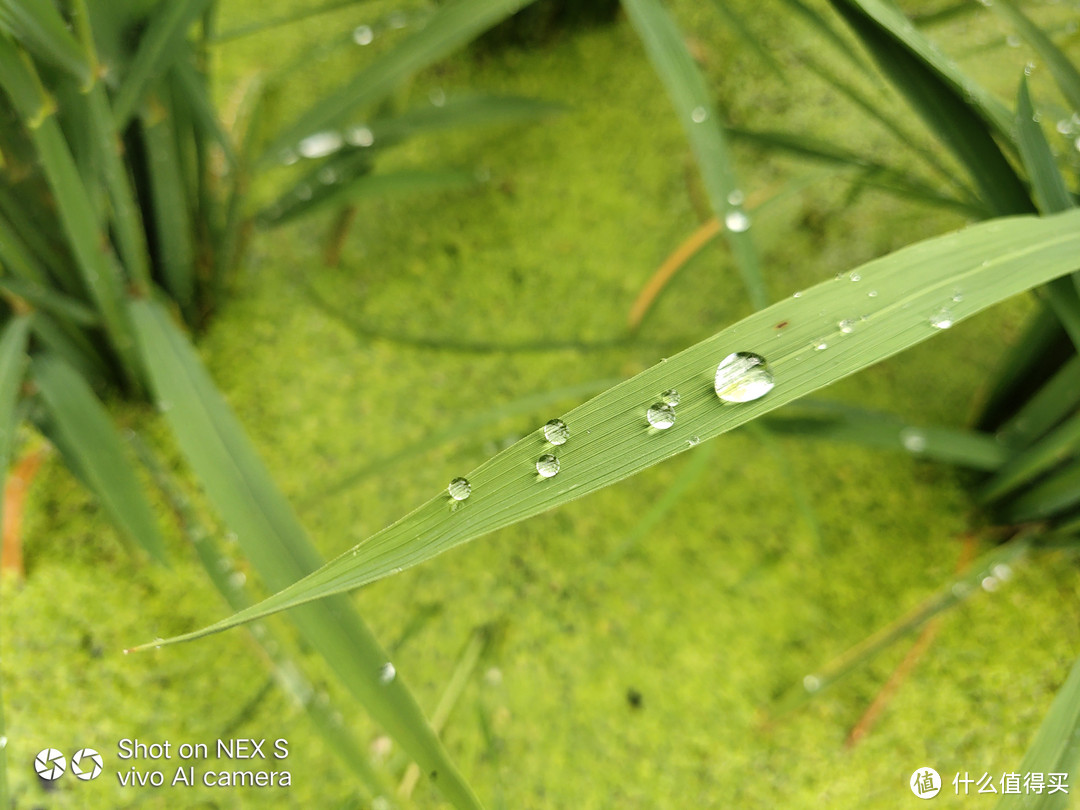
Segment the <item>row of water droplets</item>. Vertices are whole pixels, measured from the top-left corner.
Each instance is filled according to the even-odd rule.
[[[714,379],[714,391],[723,402],[734,403],[748,402],[761,398],[774,387],[774,377],[764,358],[752,352],[736,352],[729,355],[718,365]],[[672,387],[661,394],[660,399],[647,408],[645,415],[648,425],[658,430],[665,430],[675,425],[676,409],[681,400],[679,392]],[[570,429],[562,419],[552,419],[544,425],[542,431],[552,450],[565,444],[570,436]],[[560,472],[561,464],[555,452],[545,452],[538,457],[535,463],[536,472],[542,478],[552,478]],[[456,477],[448,485],[448,494],[455,503],[467,500],[472,492],[472,484],[465,477]],[[698,444],[700,440],[695,436],[687,441],[692,446]]]
[[[744,193],[740,190],[735,188],[727,197],[727,202],[731,209],[724,215],[724,224],[726,229],[731,232],[740,233],[747,231],[751,223],[750,219],[746,213],[741,207],[744,201]],[[704,124],[709,118],[709,110],[703,104],[693,108],[690,114],[691,121],[695,124]]]

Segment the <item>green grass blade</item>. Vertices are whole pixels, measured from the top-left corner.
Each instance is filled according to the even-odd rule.
[[[1065,682],[1055,697],[1033,741],[1024,756],[1017,771],[1021,773],[1062,774],[1075,774],[1077,762],[1080,758],[1080,659],[1073,666]],[[1047,791],[1040,794],[1014,794],[1002,795],[994,810],[1063,810],[1068,804],[1068,793],[1058,791],[1052,794]]]
[[[185,42],[188,31],[194,22],[201,16],[212,0],[174,0],[158,3],[150,18],[145,32],[140,38],[138,48],[116,94],[113,111],[119,129],[123,130],[141,105],[145,91],[155,78],[164,75],[171,63],[186,56]]]
[[[6,323],[0,336],[0,492],[4,492],[4,486],[12,452],[16,428],[15,411],[26,368],[30,321],[24,317],[16,317]],[[0,772],[4,763],[0,760]],[[0,499],[0,514],[3,505]]]
[[[1008,543],[987,553],[973,563],[968,572],[948,583],[911,612],[878,631],[817,672],[807,675],[801,684],[791,689],[778,702],[776,712],[780,714],[790,711],[817,695],[892,644],[915,631],[932,618],[953,607],[978,590],[985,578],[998,575],[1002,566],[1010,566],[1028,552],[1031,542],[1031,535],[1020,535]]]
[[[61,449],[87,482],[116,525],[160,563],[166,563],[164,544],[154,517],[132,466],[125,457],[121,440],[107,413],[81,375],[57,357],[37,356],[32,362],[32,376],[47,407],[57,434],[62,437]]]
[[[1009,462],[1002,467],[995,476],[982,487],[979,493],[979,500],[986,502],[994,500],[1012,491],[1041,474],[1053,465],[1073,454],[1080,445],[1080,416],[1074,416],[1028,449],[1010,458]]]
[[[330,562],[327,566],[249,610],[173,641],[195,638],[295,605],[349,590],[427,560],[461,543],[532,516],[616,482],[703,442],[938,334],[945,317],[951,324],[1021,291],[1074,270],[1080,261],[1080,210],[1045,218],[1021,217],[991,221],[908,247],[772,306],[654,366],[561,416],[571,431],[570,441],[556,449],[562,469],[554,478],[537,479],[536,457],[551,450],[539,429],[467,474],[473,494],[453,510],[447,493],[439,494],[410,514]],[[756,351],[769,361],[776,386],[760,399],[742,404],[721,404],[712,388],[717,364],[734,351]],[[660,432],[646,423],[645,410],[669,387],[682,393],[676,424]],[[775,324],[788,323],[778,334]]]
[[[525,5],[530,0],[455,0],[440,7],[424,27],[363,70],[337,91],[322,98],[305,111],[295,122],[274,138],[261,159],[261,163],[275,162],[283,151],[293,149],[304,138],[314,133],[334,128],[356,109],[384,98],[409,76],[443,58],[487,29]]]
[[[56,319],[41,309],[30,314],[33,336],[47,349],[61,358],[80,373],[86,379],[114,381],[114,375],[105,359],[81,329],[64,318]]]
[[[741,45],[749,47],[780,81],[785,81],[784,71],[779,62],[769,49],[753,31],[743,17],[722,0],[714,0],[713,5],[716,11],[732,29]]]
[[[368,0],[334,0],[323,5],[236,27],[212,36],[211,43],[217,44],[260,33],[273,28],[291,24],[316,16],[333,12]]]
[[[1080,406],[1080,356],[1074,355],[1027,401],[1015,415],[1002,425],[998,432],[1002,445],[1023,447],[1030,445]]]
[[[754,309],[761,309],[768,304],[769,297],[750,232],[750,220],[743,207],[743,195],[725,139],[721,122],[701,74],[687,49],[676,24],[658,0],[624,0],[623,6],[643,43],[651,63],[663,84],[686,133],[697,162],[712,209],[725,227],[724,232]]]
[[[1010,522],[1017,523],[1050,519],[1080,502],[1080,461],[1075,458],[1067,466],[1040,481],[1008,502],[1003,510],[1005,519]]]
[[[238,159],[230,137],[225,131],[211,102],[205,83],[190,60],[183,58],[175,61],[172,67],[172,75],[176,79],[174,86],[182,95],[193,116],[193,121],[204,139],[218,144],[222,151],[229,169],[234,169]]]
[[[1035,119],[1035,114],[1026,77],[1021,80],[1018,93],[1016,123],[1021,159],[1031,180],[1036,201],[1040,210],[1048,214],[1073,208],[1073,201],[1041,128]]]
[[[1023,38],[1030,44],[1049,69],[1063,95],[1074,111],[1080,112],[1080,71],[1054,43],[1047,34],[1036,25],[1010,0],[995,1],[989,7],[1012,24]]]
[[[256,218],[260,225],[274,227],[334,206],[339,206],[370,198],[411,194],[467,187],[478,182],[474,173],[460,170],[402,170],[402,171],[360,175],[348,182],[337,180],[328,185],[303,181]]]
[[[100,325],[100,319],[95,311],[76,299],[67,296],[50,287],[43,286],[31,281],[7,277],[0,277],[0,290],[5,292],[61,319],[67,320],[76,325],[93,327]]]
[[[152,200],[153,225],[157,240],[158,265],[164,285],[179,304],[187,317],[192,316],[195,296],[195,259],[194,234],[185,178],[180,159],[176,117],[172,107],[154,103],[145,106],[140,116],[141,129],[149,167],[148,178]]]
[[[993,137],[994,129],[1009,139],[1012,116],[1000,121],[998,113],[988,117],[986,105],[980,103],[975,86],[959,75],[955,77],[940,68],[945,58],[893,7],[876,0],[830,0],[868,48],[881,68],[927,125],[968,171],[982,199],[995,215],[1023,213],[1033,210],[1027,192]]]
[[[781,0],[782,4],[789,8],[795,15],[801,18],[820,34],[832,45],[835,52],[849,59],[859,72],[868,73],[871,66],[866,62],[858,51],[852,48],[850,43],[821,15],[816,10],[799,0]]]
[[[1001,467],[1009,457],[1008,448],[991,435],[957,428],[915,426],[891,414],[869,411],[835,402],[805,400],[763,420],[772,432],[809,438],[856,443],[867,447],[902,451],[924,458],[978,470],[993,471]]]
[[[29,283],[48,284],[48,273],[37,258],[23,241],[20,234],[16,228],[12,226],[4,216],[0,213],[0,263],[6,271]]]
[[[38,56],[69,72],[83,85],[88,85],[93,77],[93,61],[68,28],[53,3],[40,0],[0,0],[0,26]]]
[[[143,299],[131,302],[132,315],[152,385],[182,451],[228,526],[236,533],[242,548],[269,587],[280,588],[322,565],[322,561],[288,503],[280,493],[236,419],[197,358],[194,349],[172,323],[161,306]],[[350,691],[422,767],[425,773],[436,772],[438,789],[459,809],[481,807],[478,800],[456,769],[400,676],[387,682],[380,676],[388,657],[346,598],[340,597],[306,607],[291,614],[306,642],[321,654]]]
[[[467,95],[447,98],[441,106],[426,104],[409,109],[392,118],[376,119],[369,126],[373,140],[373,145],[377,146],[385,140],[396,142],[405,138],[464,126],[483,126],[524,122],[567,111],[567,107],[558,103],[517,96]]]

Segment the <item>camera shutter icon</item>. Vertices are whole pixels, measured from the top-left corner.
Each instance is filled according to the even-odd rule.
[[[60,777],[66,770],[66,760],[59,750],[52,748],[47,748],[38,753],[34,761],[34,768],[39,777],[45,780],[51,781]]]
[[[76,752],[71,759],[71,772],[81,780],[88,781],[97,778],[103,770],[103,759],[97,751],[91,748],[84,748]]]

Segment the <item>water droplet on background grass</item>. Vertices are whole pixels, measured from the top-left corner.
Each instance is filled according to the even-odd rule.
[[[746,213],[740,210],[734,210],[725,215],[725,225],[728,230],[732,232],[739,233],[747,231],[750,227],[750,220]]]
[[[741,403],[757,400],[774,388],[774,377],[763,357],[752,352],[736,352],[729,355],[718,365],[714,381],[714,388],[719,398],[726,402]]]
[[[374,136],[372,132],[368,127],[362,126],[355,126],[346,131],[346,141],[351,145],[361,147],[370,147],[374,142]]]
[[[558,474],[560,467],[560,463],[557,457],[551,454],[543,454],[536,460],[536,469],[538,474],[545,478],[551,478]]]
[[[365,46],[371,43],[374,38],[374,33],[371,27],[366,25],[360,25],[353,30],[352,37],[355,43],[361,46]]]
[[[320,158],[339,150],[343,144],[342,137],[335,131],[326,131],[311,135],[300,141],[297,147],[298,152],[305,158]]]
[[[569,436],[569,430],[566,424],[560,419],[552,419],[545,424],[543,428],[544,435],[547,441],[554,445],[561,445],[565,443]]]
[[[900,431],[900,440],[905,449],[912,453],[921,453],[925,451],[927,444],[926,436],[923,432],[915,428],[906,428]]]
[[[670,428],[675,423],[675,411],[670,405],[664,402],[657,402],[648,408],[646,414],[646,418],[650,426],[661,430]]]
[[[450,483],[448,487],[448,492],[452,499],[456,501],[464,501],[471,495],[471,484],[465,477],[456,477]]]
[[[396,677],[396,668],[391,662],[387,662],[379,668],[379,682],[382,684],[388,684],[394,681]]]
[[[701,123],[708,119],[708,112],[704,106],[698,106],[693,109],[691,113],[691,118],[694,123]]]

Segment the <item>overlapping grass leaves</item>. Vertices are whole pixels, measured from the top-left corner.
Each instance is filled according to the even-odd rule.
[[[607,486],[927,339],[938,331],[931,321],[955,323],[1003,299],[1075,270],[1080,262],[1080,212],[1072,211],[1046,218],[1020,217],[996,220],[910,246],[765,309],[635,376],[561,416],[572,432],[568,443],[553,449],[538,430],[466,475],[472,484],[472,497],[454,507],[443,493],[320,569],[252,608],[213,625],[169,641],[191,640],[284,609],[347,591],[426,560],[457,545]],[[739,405],[721,404],[712,388],[717,363],[735,350],[756,352],[767,358],[775,378],[775,389],[759,400]],[[674,426],[662,432],[648,426],[644,413],[662,391],[675,387],[683,394]],[[553,451],[559,456],[562,470],[553,478],[539,479],[534,466],[539,454]]]

